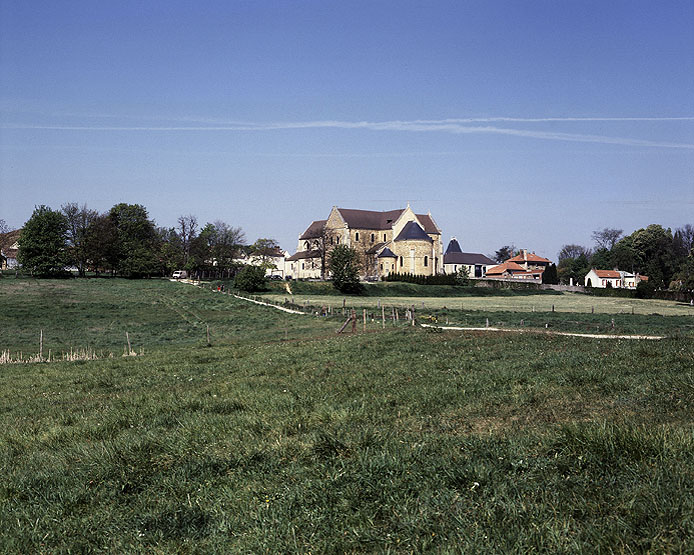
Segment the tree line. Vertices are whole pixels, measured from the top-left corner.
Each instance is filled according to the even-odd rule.
[[[558,255],[559,262],[557,270],[560,281],[567,284],[572,278],[575,283],[582,283],[585,276],[592,268],[609,270],[614,268],[647,276],[653,287],[675,289],[694,289],[694,225],[687,224],[673,232],[657,224],[653,224],[625,236],[622,229],[605,228],[593,232],[592,237],[594,243],[593,247],[571,244],[564,245]]]
[[[18,261],[24,270],[36,276],[54,276],[66,273],[68,267],[76,268],[79,275],[84,276],[89,272],[134,278],[169,275],[176,270],[187,270],[191,275],[215,278],[234,276],[240,266],[235,260],[244,254],[254,253],[266,260],[280,247],[273,239],[260,239],[253,245],[245,245],[245,235],[241,228],[232,226],[219,220],[200,226],[194,215],[179,216],[175,228],[157,227],[143,205],[121,203],[114,205],[109,211],[102,213],[74,203],[68,203],[55,210],[43,205],[37,207],[22,228],[19,240]]]

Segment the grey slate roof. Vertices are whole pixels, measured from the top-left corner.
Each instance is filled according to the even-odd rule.
[[[478,253],[450,252],[450,244],[444,256],[444,264],[484,265],[496,265],[496,263],[485,255]]]
[[[403,228],[399,235],[395,239],[395,241],[414,240],[423,240],[428,242],[433,243],[433,240],[429,237],[425,231],[420,225],[413,221],[409,221]]]
[[[316,238],[320,237],[327,222],[327,220],[319,220],[311,223],[310,225],[306,230],[300,237],[301,240],[307,239]]]
[[[454,253],[462,253],[462,250],[459,243],[454,237],[449,243],[445,253],[446,255]]]
[[[377,257],[380,258],[397,258],[397,256],[387,247],[385,247]]]
[[[321,256],[320,251],[314,250],[310,251],[300,251],[289,257],[286,261],[295,261],[303,259],[307,259],[318,258]]]

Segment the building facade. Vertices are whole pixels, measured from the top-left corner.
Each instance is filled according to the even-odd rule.
[[[434,275],[443,271],[443,251],[440,230],[430,214],[415,214],[408,204],[407,208],[381,212],[333,207],[327,219],[313,221],[299,238],[296,253],[287,259],[287,274],[297,279],[306,279],[328,277],[329,253],[336,246],[342,244],[354,249],[357,253],[361,269],[361,276],[366,279],[380,279],[392,273],[410,273],[418,275]]]

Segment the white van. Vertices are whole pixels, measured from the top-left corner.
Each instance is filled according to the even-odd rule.
[[[187,271],[181,270],[177,270],[179,271],[175,271],[172,276],[175,279],[183,279],[187,278]]]

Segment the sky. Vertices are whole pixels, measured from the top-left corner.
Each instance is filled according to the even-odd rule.
[[[402,209],[409,203],[417,213],[431,213],[447,241],[455,235],[465,251],[489,254],[509,243],[555,260],[563,244],[592,245],[591,232],[608,226],[630,232],[656,222],[673,229],[694,221],[694,2],[688,1],[406,1],[126,1],[0,1],[0,218],[16,229],[42,204],[55,208],[72,201],[103,212],[119,202],[143,204],[158,226],[173,227],[180,215],[194,214],[201,224],[218,220],[243,228],[248,242],[271,237],[293,253],[299,236],[312,220],[327,218],[332,206],[373,210]]]

